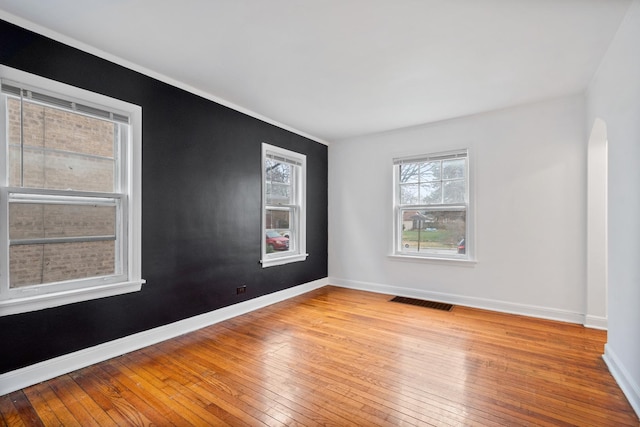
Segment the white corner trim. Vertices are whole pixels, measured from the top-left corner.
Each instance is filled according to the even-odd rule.
[[[606,317],[590,315],[585,316],[584,326],[588,328],[606,330],[608,330],[608,318]]]
[[[18,390],[117,356],[149,346],[211,325],[294,297],[328,285],[328,278],[323,278],[274,293],[266,295],[176,322],[71,353],[6,373],[0,375],[0,396]]]
[[[640,421],[640,385],[634,381],[634,380],[609,344],[605,344],[605,351],[603,358],[609,370],[631,405]]]
[[[328,283],[346,288],[355,289],[392,295],[430,300],[464,306],[489,310],[506,313],[579,324],[583,324],[584,320],[584,315],[580,313],[538,306],[515,303],[497,300],[437,292],[426,291],[383,284],[348,280],[330,277]]]

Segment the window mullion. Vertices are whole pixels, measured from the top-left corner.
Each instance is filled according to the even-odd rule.
[[[38,244],[48,244],[71,243],[87,242],[110,241],[116,241],[116,234],[112,235],[92,236],[92,235],[73,237],[47,238],[35,239],[9,239],[9,246],[31,245]]]

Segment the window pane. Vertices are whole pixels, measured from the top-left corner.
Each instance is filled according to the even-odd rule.
[[[272,253],[278,251],[286,251],[293,249],[290,244],[292,219],[292,212],[289,210],[282,210],[266,209],[266,253]]]
[[[419,184],[404,184],[400,186],[400,204],[419,204]]]
[[[116,191],[115,174],[117,157],[116,141],[120,134],[120,125],[104,120],[37,104],[24,100],[22,104],[23,112],[22,127],[20,121],[20,102],[11,98],[7,104],[9,121],[10,159],[10,185],[36,188],[112,192]],[[20,129],[22,129],[22,145],[21,147]]]
[[[428,204],[441,203],[442,194],[442,190],[441,185],[438,181],[434,183],[422,184],[420,187],[420,199],[422,204]]]
[[[53,238],[93,236],[116,236],[116,206],[77,205],[28,203],[9,203],[9,234],[11,240]]]
[[[98,241],[96,242],[86,242],[51,244],[17,245],[10,247],[10,288],[15,288],[54,282],[115,274],[115,241]]]
[[[20,165],[22,161],[21,158],[21,150],[19,145],[11,145],[8,147],[9,153],[8,152],[9,160],[8,182],[9,186],[18,187],[21,185],[21,172]]]
[[[444,181],[443,184],[444,203],[450,204],[453,203],[465,203],[465,180],[454,180],[452,181]]]
[[[279,162],[273,159],[265,158],[265,165],[266,193],[266,203],[272,205],[283,204],[287,205],[293,203],[292,179],[293,175],[293,165],[286,163]]]
[[[19,100],[12,98],[7,98],[7,132],[9,156],[9,171],[8,182],[10,186],[19,186],[21,173],[19,166],[21,162],[21,152],[20,148],[21,140],[21,109]]]
[[[421,164],[420,173],[420,182],[439,181],[441,178],[441,161],[432,161],[430,162],[426,162]]]
[[[289,230],[291,226],[291,210],[286,210],[266,209],[266,229],[271,230],[282,231]]]
[[[279,162],[268,157],[265,161],[266,180],[272,182],[276,182],[290,184],[291,182],[292,170],[293,166],[287,163]]]
[[[400,164],[400,183],[415,183],[419,182],[420,172],[420,163],[409,163],[405,164]]]
[[[266,203],[272,205],[284,204],[287,205],[292,204],[291,193],[291,186],[287,184],[272,182],[267,182],[266,191]]]
[[[13,98],[7,97],[7,113],[8,127],[7,131],[8,135],[8,141],[10,145],[19,146],[21,141],[21,105],[20,100]]]
[[[442,170],[443,179],[455,179],[464,178],[465,174],[466,164],[466,159],[454,159],[452,160],[443,160]]]
[[[404,210],[402,214],[402,230],[401,251],[407,253],[415,253],[439,255],[451,255],[459,253],[458,245],[465,235],[466,223],[466,212],[462,210],[432,210],[414,211]]]

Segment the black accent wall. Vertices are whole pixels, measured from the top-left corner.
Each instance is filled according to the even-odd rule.
[[[318,143],[118,65],[0,20],[0,64],[140,105],[143,111],[142,277],[148,281],[139,292],[32,312],[0,317],[0,374],[48,359],[318,279],[327,277],[327,146]],[[261,246],[261,147],[262,141],[307,155],[307,249],[309,256],[306,261],[263,269],[259,263]],[[235,295],[239,284],[247,284],[247,294]]]

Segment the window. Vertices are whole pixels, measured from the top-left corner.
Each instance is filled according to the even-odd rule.
[[[262,184],[262,266],[266,267],[305,260],[308,255],[306,251],[306,216],[305,212],[306,190],[306,156],[298,153],[267,144],[262,144]]]
[[[139,290],[143,282],[140,276],[140,226],[141,108],[133,105],[6,67],[0,67],[1,86],[0,97],[0,134],[4,161],[0,166],[0,208],[3,220],[0,229],[0,315],[19,313]]]
[[[468,154],[466,150],[446,153],[394,159],[394,201],[395,214],[394,255],[414,257],[453,259],[469,259],[469,179]]]

